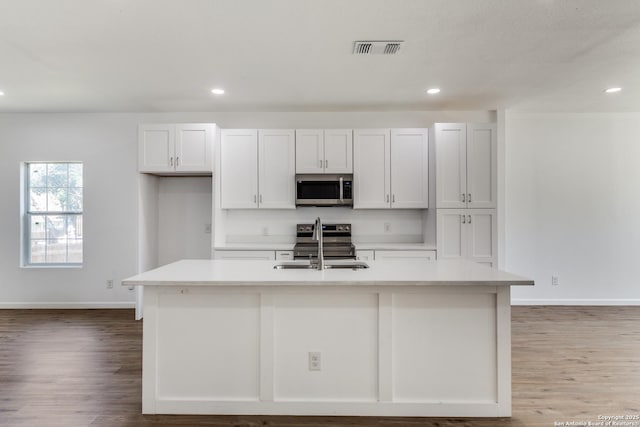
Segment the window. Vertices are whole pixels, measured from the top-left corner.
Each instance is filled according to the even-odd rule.
[[[23,265],[28,266],[80,266],[83,260],[83,163],[53,163],[33,162],[25,164],[24,228],[24,252]]]

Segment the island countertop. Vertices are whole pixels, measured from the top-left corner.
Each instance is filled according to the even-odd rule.
[[[442,260],[430,262],[412,259],[395,259],[391,260],[366,261],[370,268],[357,270],[345,269],[330,269],[321,271],[310,269],[277,270],[273,268],[279,261],[239,260],[182,260],[127,278],[121,283],[125,286],[236,286],[240,285],[251,286],[263,285],[274,286],[316,286],[320,285],[379,286],[401,286],[484,285],[495,286],[534,285],[533,280],[464,260]]]

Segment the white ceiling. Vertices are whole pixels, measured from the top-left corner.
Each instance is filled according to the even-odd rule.
[[[159,111],[330,111],[399,110],[489,110],[500,108],[540,111],[640,111],[640,1],[632,0],[49,0],[0,0],[0,91],[0,112]],[[397,56],[355,56],[351,54],[355,40],[405,40],[405,45]],[[621,85],[623,92],[606,96],[603,88]],[[212,87],[223,87],[228,93],[216,98],[209,92]],[[425,89],[440,86],[442,93],[428,97]]]

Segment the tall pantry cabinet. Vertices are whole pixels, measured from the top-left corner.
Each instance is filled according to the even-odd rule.
[[[473,260],[491,266],[496,266],[497,258],[497,219],[496,215],[497,199],[497,139],[495,123],[472,124],[458,123],[436,123],[434,127],[436,158],[436,173],[437,245],[439,259],[462,258]]]

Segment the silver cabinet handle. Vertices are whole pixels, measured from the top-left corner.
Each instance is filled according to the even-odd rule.
[[[321,160],[319,160],[319,167],[322,168],[323,166],[323,161]]]
[[[253,200],[253,202],[256,203],[257,201],[257,197],[254,193]]]
[[[472,201],[471,197],[471,193],[468,193],[467,199],[468,203],[471,203]]]
[[[465,215],[461,215],[462,218],[461,219],[462,224],[465,224],[466,222],[466,217]]]
[[[170,160],[170,166],[173,166],[173,158],[171,155]]]
[[[259,202],[262,203],[263,199],[262,200],[262,195],[260,194],[259,198]]]
[[[387,193],[386,198],[386,202],[389,203],[390,199],[389,201],[389,196]]]
[[[466,202],[465,193],[462,193],[462,202],[464,203]]]
[[[392,203],[395,203],[395,195],[396,194],[392,195]]]
[[[468,223],[471,224],[472,220],[471,219],[471,215],[468,215]]]
[[[325,168],[328,168],[328,160],[325,160]]]

